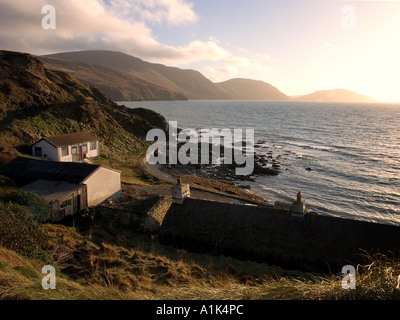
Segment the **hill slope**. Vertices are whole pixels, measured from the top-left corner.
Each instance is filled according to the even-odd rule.
[[[162,87],[120,71],[99,64],[97,65],[82,62],[46,57],[37,57],[49,68],[63,71],[73,76],[82,82],[96,87],[106,94],[110,98],[115,101],[170,100],[187,100],[186,96],[178,92],[166,89]]]
[[[152,111],[138,113],[123,106],[118,106],[97,89],[83,84],[64,72],[49,70],[39,60],[28,54],[5,51],[0,51],[0,152],[16,155],[22,152],[29,153],[29,146],[34,142],[44,136],[83,131],[87,131],[97,136],[102,142],[102,154],[118,159],[128,159],[133,155],[143,151],[145,144],[139,137],[144,136],[149,129],[160,126],[162,116],[155,116]]]
[[[370,97],[343,89],[317,91],[311,94],[289,97],[270,84],[260,81],[248,79],[233,79],[219,83],[214,83],[195,70],[185,70],[173,67],[147,62],[135,57],[120,52],[101,50],[85,50],[87,51],[67,52],[38,57],[43,62],[50,68],[67,72],[83,82],[94,86],[103,91],[114,101],[162,100],[287,100],[325,102],[377,102]]]
[[[293,98],[293,100],[299,101],[322,102],[376,102],[374,99],[365,95],[358,94],[352,91],[344,89],[337,89],[333,90],[325,90],[317,91],[313,93]]]
[[[248,79],[233,79],[227,81],[215,84],[220,88],[225,91],[232,99],[237,100],[287,100],[290,98],[270,84],[260,81]]]
[[[52,67],[65,68],[66,64],[59,60],[64,60],[83,63],[98,67],[101,66],[124,74],[123,78],[128,77],[150,83],[165,90],[180,94],[190,99],[230,99],[227,95],[199,72],[192,70],[184,70],[177,68],[146,62],[140,59],[123,53],[110,51],[95,50],[93,51],[88,51],[70,52],[48,55],[42,58],[45,63],[50,63]],[[102,80],[98,77],[88,78],[88,75],[81,71],[79,65],[74,66],[70,64],[67,71],[73,71],[74,75],[87,82],[94,84],[98,83],[102,84]],[[119,83],[116,82],[114,88],[119,87]],[[46,58],[53,58],[53,60],[46,60]]]

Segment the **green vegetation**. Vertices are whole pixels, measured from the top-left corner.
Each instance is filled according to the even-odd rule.
[[[49,221],[51,217],[51,212],[50,205],[43,199],[34,194],[17,189],[13,181],[6,177],[0,175],[0,246],[14,251],[26,257],[36,259],[43,261],[48,259],[47,255],[44,249],[46,237],[41,227],[40,223]]]
[[[0,84],[0,92],[4,93],[5,95],[9,95],[11,92],[11,88],[10,84],[6,81],[5,81]]]
[[[46,255],[43,249],[45,240],[44,234],[40,227],[34,219],[32,215],[26,207],[11,203],[0,203],[0,246],[7,248],[27,257],[34,258],[44,259]]]
[[[27,192],[17,188],[14,182],[10,179],[4,176],[0,176],[0,203],[11,204],[19,205],[21,207],[25,207],[29,212],[34,220],[38,223],[43,223],[47,222],[51,220],[51,208],[49,203],[42,198],[30,192]]]

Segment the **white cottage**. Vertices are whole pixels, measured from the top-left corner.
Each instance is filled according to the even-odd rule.
[[[62,135],[46,137],[43,138],[32,145],[32,156],[42,159],[63,162],[85,162],[92,158],[99,157],[99,140],[89,132],[80,132],[78,133],[74,133]]]

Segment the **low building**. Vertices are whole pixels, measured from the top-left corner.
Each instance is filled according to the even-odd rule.
[[[52,215],[52,221],[56,222],[62,220],[64,217],[76,214],[87,207],[87,193],[86,185],[78,185],[65,182],[44,180],[39,180],[22,187],[23,190],[34,193],[43,198],[51,205]]]
[[[59,162],[17,157],[9,163],[2,169],[1,174],[10,177],[23,189],[34,193],[44,198],[52,205],[53,215],[53,221],[58,221],[66,216],[74,214],[85,208],[97,206],[106,200],[115,198],[120,196],[121,192],[121,186],[120,171],[105,166],[70,162]]]
[[[99,140],[89,132],[79,132],[77,133],[73,133],[55,136],[44,137],[32,145],[32,156],[41,159],[64,162],[84,162],[99,156]]]

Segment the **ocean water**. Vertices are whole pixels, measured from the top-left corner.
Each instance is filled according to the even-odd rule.
[[[297,192],[301,191],[309,209],[318,213],[377,222],[400,225],[400,104],[357,104],[335,103],[232,101],[173,101],[171,102],[119,102],[129,107],[144,107],[160,113],[169,121],[178,121],[179,128],[208,129],[233,129],[238,128],[255,130],[256,152],[261,154],[270,152],[279,157],[282,171],[278,176],[258,176],[255,182],[248,182],[252,191],[265,197],[272,202],[278,201],[290,203],[295,199]]]

